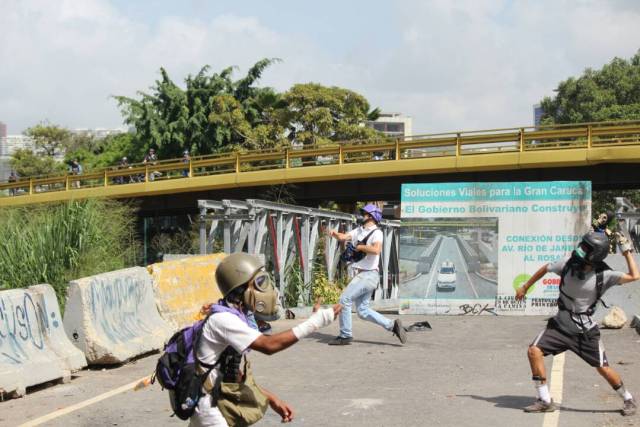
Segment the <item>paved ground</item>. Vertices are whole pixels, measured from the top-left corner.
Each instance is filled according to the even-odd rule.
[[[529,427],[543,427],[544,415],[523,413],[520,408],[532,401],[533,390],[525,354],[527,345],[544,325],[544,319],[537,317],[456,317],[440,316],[427,318],[434,327],[433,331],[411,333],[409,343],[402,347],[390,334],[375,326],[358,320],[353,323],[356,339],[352,346],[330,347],[324,343],[338,332],[336,324],[282,353],[271,356],[252,354],[254,372],[259,383],[276,392],[296,409],[295,425],[320,426],[470,426],[485,425]],[[14,426],[99,395],[127,384],[151,372],[158,356],[150,356],[116,369],[83,371],[69,384],[51,386],[33,392],[24,398],[0,403],[0,426]],[[557,426],[640,426],[640,416],[624,418],[617,413],[621,405],[620,399],[596,373],[573,355],[567,354],[564,372],[564,399]],[[141,391],[127,391],[45,423],[52,426],[168,426],[187,425],[171,417],[166,394],[156,385]],[[628,328],[620,331],[604,331],[604,338],[610,361],[622,374],[628,387],[640,396],[640,335]],[[279,419],[270,411],[260,426],[280,426]],[[276,321],[276,329],[284,329],[294,325],[296,321]],[[426,319],[418,316],[403,316],[405,323]]]

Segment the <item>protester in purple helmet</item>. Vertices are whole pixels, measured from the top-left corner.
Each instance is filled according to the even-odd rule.
[[[383,234],[377,225],[382,219],[381,209],[372,204],[368,204],[360,210],[361,216],[359,220],[360,226],[347,233],[341,233],[335,230],[329,230],[327,234],[341,241],[348,241],[353,249],[351,260],[355,275],[341,294],[340,303],[343,307],[339,317],[340,323],[340,335],[328,343],[331,345],[349,345],[352,341],[352,330],[351,307],[355,303],[357,313],[360,318],[377,324],[392,332],[404,344],[406,340],[406,332],[402,325],[400,319],[392,320],[383,316],[369,307],[370,300],[380,281],[379,272],[379,258],[381,251],[383,239]]]

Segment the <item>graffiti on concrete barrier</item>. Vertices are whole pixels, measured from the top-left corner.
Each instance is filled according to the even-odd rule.
[[[149,304],[147,297],[150,288],[145,285],[144,281],[133,276],[128,276],[112,278],[105,278],[97,276],[93,278],[89,286],[91,309],[97,327],[106,337],[115,342],[125,342],[142,334],[150,332],[152,325],[145,324],[144,317],[139,314],[144,308],[145,304]]]
[[[6,363],[11,364],[22,364],[29,359],[29,352],[34,350],[38,351],[45,349],[45,336],[50,335],[50,327],[56,328],[60,325],[56,316],[56,312],[47,310],[46,303],[43,298],[42,304],[34,301],[30,293],[24,292],[22,296],[17,298],[15,293],[0,295],[0,364]]]
[[[495,311],[495,307],[491,306],[488,304],[484,304],[484,305],[476,303],[477,304],[463,304],[458,307],[461,311],[460,315],[474,315],[487,314],[498,315]]]

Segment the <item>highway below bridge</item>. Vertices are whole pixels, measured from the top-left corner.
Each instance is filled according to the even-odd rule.
[[[454,237],[447,235],[443,239],[433,263],[428,273],[420,273],[414,278],[400,284],[400,298],[413,299],[460,299],[495,298],[497,289],[496,284],[483,278],[474,272],[468,271],[468,267],[457,241]],[[443,263],[448,261],[454,264],[456,271],[455,289],[451,290],[438,289],[438,273]]]

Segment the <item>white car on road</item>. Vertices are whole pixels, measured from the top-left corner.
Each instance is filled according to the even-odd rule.
[[[456,272],[454,263],[450,261],[444,261],[441,266],[437,278],[437,290],[442,291],[454,291],[456,286]]]

